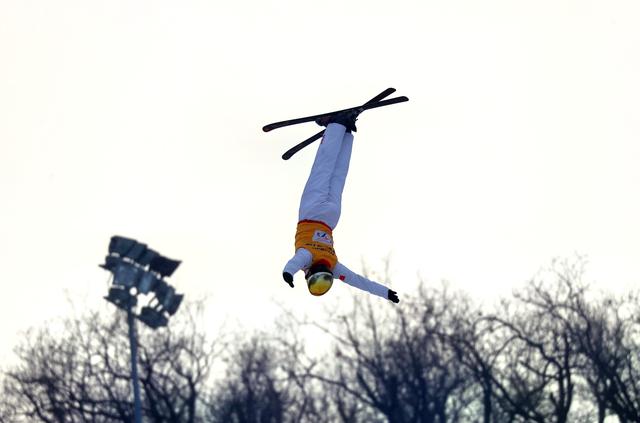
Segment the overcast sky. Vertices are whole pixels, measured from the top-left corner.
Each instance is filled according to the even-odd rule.
[[[402,295],[415,289],[420,279],[434,284],[444,279],[480,298],[507,295],[556,257],[588,256],[587,279],[610,289],[627,289],[640,283],[640,196],[640,2],[607,0],[483,1],[194,1],[1,0],[0,5],[0,259],[3,277],[0,318],[3,359],[23,329],[69,313],[65,295],[81,306],[110,308],[100,297],[107,293],[107,273],[96,266],[102,261],[112,234],[136,238],[163,254],[184,261],[170,280],[188,298],[210,295],[211,327],[224,318],[257,325],[274,315],[273,300],[318,314],[327,303],[368,295],[340,285],[323,298],[311,298],[299,274],[293,291],[281,280],[281,269],[292,253],[299,198],[317,147],[312,145],[287,162],[279,158],[285,150],[319,130],[313,123],[262,133],[265,123],[357,105],[390,86],[411,102],[366,112],[359,121],[341,221],[334,233],[339,260],[358,271],[364,262],[378,271],[391,256],[391,286]]]

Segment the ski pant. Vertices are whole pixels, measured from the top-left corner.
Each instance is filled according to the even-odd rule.
[[[299,220],[314,220],[323,222],[333,229],[337,226],[341,211],[342,194],[345,184],[349,166],[353,141],[353,135],[346,132],[346,128],[339,124],[332,123],[327,126],[322,140],[318,148],[312,168],[301,198],[299,213]]]

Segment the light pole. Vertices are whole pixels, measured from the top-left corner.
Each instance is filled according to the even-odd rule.
[[[134,423],[142,423],[141,399],[137,363],[137,343],[136,318],[152,329],[166,326],[171,315],[175,314],[183,299],[183,294],[177,294],[174,288],[163,279],[172,275],[181,262],[164,257],[136,240],[119,236],[113,236],[110,241],[105,263],[99,266],[112,273],[112,284],[105,299],[127,312],[127,318],[131,355],[131,375],[134,397]],[[137,314],[138,299],[142,295],[152,298]]]
[[[131,374],[134,396],[134,422],[139,423],[142,421],[141,398],[138,373],[137,368],[138,355],[137,354],[137,345],[136,328],[132,306],[127,311],[127,317],[131,356]]]

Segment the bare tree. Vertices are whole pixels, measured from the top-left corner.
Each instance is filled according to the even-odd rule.
[[[12,418],[16,420],[51,422],[132,422],[133,410],[129,369],[130,363],[128,337],[123,316],[105,317],[96,311],[80,317],[65,319],[63,333],[54,336],[47,328],[31,331],[16,349],[18,364],[4,373],[4,384],[2,390],[2,407],[12,410]],[[196,422],[197,418],[195,406],[206,379],[211,362],[216,353],[214,347],[196,328],[188,307],[184,307],[168,328],[152,332],[143,328],[140,340],[143,394],[143,414],[157,422],[168,421]]]
[[[575,375],[577,367],[576,355],[567,332],[552,326],[549,321],[544,321],[542,316],[532,314],[520,316],[512,316],[510,320],[496,319],[499,328],[509,340],[500,357],[501,365],[495,368],[494,377],[495,393],[502,407],[508,411],[512,417],[522,421],[553,422],[563,423],[567,422],[575,390]]]
[[[616,298],[610,294],[592,297],[589,286],[583,283],[584,261],[555,261],[545,277],[532,280],[527,288],[514,294],[514,302],[504,301],[504,313],[486,318],[495,326],[494,335],[499,334],[506,346],[500,353],[499,366],[493,369],[496,395],[501,405],[518,419],[544,422],[591,421],[602,423],[608,414],[615,414],[621,422],[640,421],[640,376],[639,311],[637,295],[631,294],[624,298]],[[576,402],[580,407],[571,407]]]
[[[573,293],[564,286],[555,284],[550,290],[546,289],[543,283],[534,280],[524,291],[515,293],[514,302],[505,302],[502,315],[488,318],[494,325],[496,331],[500,331],[505,346],[501,352],[501,365],[494,374],[495,391],[501,405],[516,418],[523,421],[554,422],[563,423],[568,421],[570,409],[575,396],[578,370],[582,365],[580,356],[574,343],[570,328],[565,321],[557,318],[545,305],[552,306]]]
[[[367,421],[416,422],[435,422],[458,421],[464,418],[472,401],[470,373],[464,366],[460,366],[455,352],[444,334],[446,328],[454,327],[467,310],[468,302],[463,296],[451,294],[445,287],[441,289],[431,289],[421,286],[419,294],[414,298],[405,297],[399,307],[384,303],[388,312],[383,312],[379,303],[369,299],[354,302],[353,308],[347,314],[327,313],[335,317],[334,326],[327,327],[314,322],[308,322],[321,328],[332,338],[335,344],[331,357],[318,359],[332,364],[329,370],[318,369],[312,364],[308,366],[309,376],[324,383],[325,389],[332,392],[333,405],[335,416],[345,422]]]
[[[460,313],[458,321],[451,327],[445,327],[443,333],[455,353],[459,364],[467,369],[474,383],[470,390],[474,396],[474,400],[469,406],[468,421],[482,422],[486,423],[508,421],[510,417],[500,405],[495,394],[496,385],[494,381],[501,362],[502,355],[512,340],[510,337],[503,337],[490,320],[477,306],[468,305],[468,313]]]
[[[630,293],[624,297],[616,297],[610,294],[601,294],[589,300],[589,287],[582,281],[584,262],[579,261],[572,264],[565,262],[557,262],[551,271],[556,285],[564,294],[554,296],[550,290],[539,283],[535,284],[535,295],[528,300],[553,319],[563,324],[570,333],[571,340],[581,358],[580,373],[590,394],[594,400],[597,411],[597,422],[603,422],[608,414],[613,413],[623,422],[640,421],[640,341],[639,337],[640,325],[640,302],[637,293]]]
[[[640,421],[640,303],[637,293],[621,297],[593,294],[581,280],[583,263],[556,262],[549,273],[536,278],[489,314],[460,292],[453,292],[446,284],[436,287],[419,286],[416,295],[405,295],[398,306],[378,299],[357,297],[350,309],[327,309],[323,320],[285,313],[273,333],[238,334],[238,341],[221,356],[220,349],[228,343],[217,340],[215,344],[197,329],[196,312],[185,307],[168,328],[153,333],[141,326],[140,373],[146,419],[157,422],[313,423],[346,422],[440,423],[449,422],[603,422],[607,416],[615,415],[621,423]],[[16,350],[20,363],[5,372],[0,394],[0,422],[119,422],[132,420],[128,338],[122,316],[115,319],[92,313],[81,318],[66,319],[64,329],[58,337],[46,328],[30,332]],[[325,338],[326,352],[309,351],[308,330],[320,331]],[[214,358],[225,357],[226,371],[211,384],[207,384]]]
[[[207,421],[216,422],[249,423],[266,423],[324,421],[324,416],[315,406],[316,402],[308,391],[310,387],[308,379],[300,379],[290,370],[297,366],[296,362],[301,356],[282,349],[283,344],[278,340],[265,334],[254,334],[250,339],[238,342],[236,347],[228,351],[226,376],[218,380],[208,407]],[[291,339],[287,339],[286,346],[291,347]]]
[[[190,313],[184,313],[181,320],[170,322],[171,330],[159,337],[150,337],[140,346],[140,377],[145,396],[145,407],[149,416],[156,422],[167,421],[194,422],[199,421],[202,413],[196,408],[208,391],[206,385],[213,360],[218,356],[224,344],[221,336],[217,341],[219,345],[212,344],[204,333],[197,330],[197,314],[193,312],[197,306],[199,311],[203,304],[192,304]]]

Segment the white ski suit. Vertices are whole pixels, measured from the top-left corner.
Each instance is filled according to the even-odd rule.
[[[295,255],[287,262],[282,273],[293,275],[301,270],[307,270],[313,263],[316,252],[300,246],[298,239],[300,232],[300,225],[304,222],[310,222],[320,228],[313,233],[313,241],[319,246],[327,246],[333,258],[331,265],[334,279],[339,279],[347,284],[387,299],[389,291],[387,287],[355,273],[338,261],[333,248],[332,230],[337,226],[341,212],[341,205],[342,195],[348,171],[354,137],[342,124],[332,123],[327,126],[317,153],[307,182],[302,195],[299,211],[299,222]],[[324,232],[323,228],[329,229]]]

